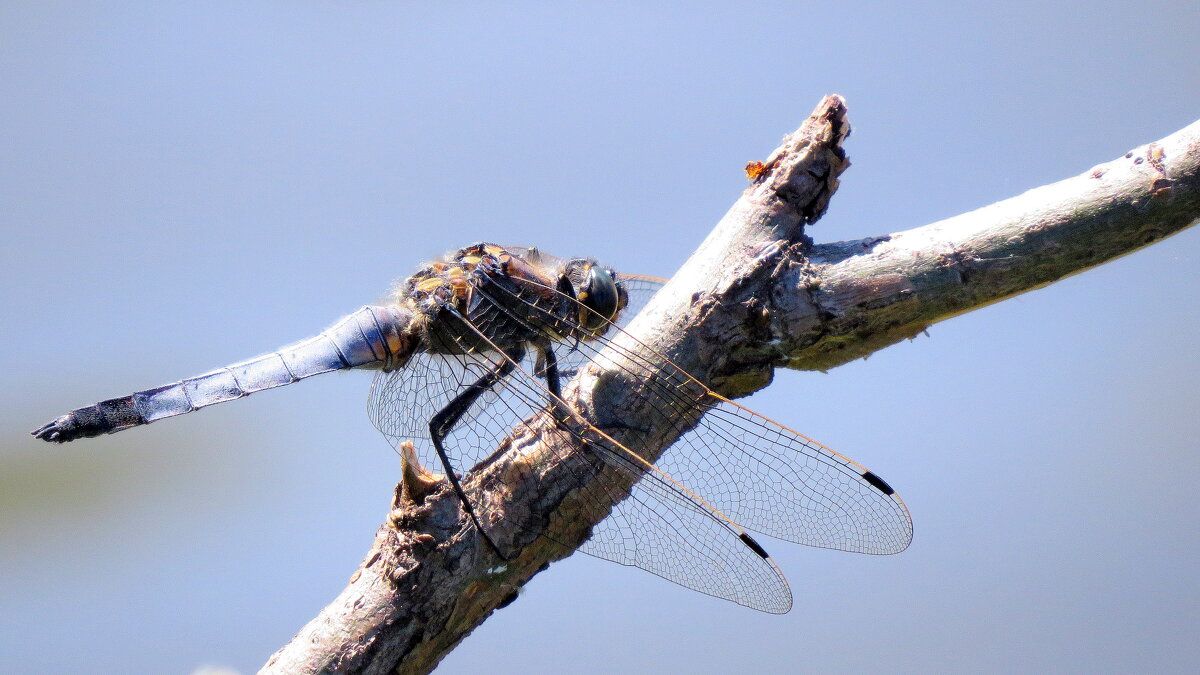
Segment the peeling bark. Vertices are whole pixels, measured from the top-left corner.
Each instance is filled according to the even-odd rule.
[[[763,162],[747,167],[752,183],[682,269],[629,328],[630,333],[725,396],[742,396],[769,384],[774,367],[826,370],[920,333],[930,324],[1041,286],[1131,252],[1177,232],[1200,220],[1200,122],[1077,176],[956,217],[898,233],[855,241],[814,245],[803,230],[822,215],[848,162],[841,146],[849,131],[843,99],[832,95]],[[516,560],[500,561],[476,534],[447,484],[410,462],[390,513],[362,564],[339,596],[266,663],[262,673],[426,673],[495,610],[512,601],[518,588],[574,548],[554,542],[582,542],[601,513],[587,507],[587,489],[566,465],[582,453],[563,455],[561,467],[546,465],[538,495],[506,492],[506,474],[528,470],[530,456],[560,456],[549,451],[568,441],[545,420],[535,420],[521,437],[511,437],[490,463],[465,478],[464,488],[503,497],[507,515],[524,524],[504,535],[524,547]],[[602,377],[589,377],[572,389],[571,402],[603,419],[603,406],[621,406],[622,391]],[[553,533],[553,541],[526,529],[531,522]]]

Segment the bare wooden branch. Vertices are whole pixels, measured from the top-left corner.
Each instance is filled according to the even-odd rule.
[[[769,383],[774,366],[825,370],[921,332],[929,324],[1043,285],[1145,246],[1195,223],[1200,216],[1200,122],[1078,176],[954,218],[893,235],[813,246],[803,228],[821,216],[848,162],[840,146],[849,130],[841,97],[832,96],[754,172],[753,182],[691,259],[630,328],[630,333],[725,395],[744,395]],[[263,673],[425,673],[496,609],[511,601],[520,585],[574,549],[521,529],[495,533],[525,545],[516,561],[499,561],[476,535],[445,482],[411,465],[397,491],[392,511],[361,566],[342,593],[268,662]],[[506,515],[528,529],[529,514],[548,515],[554,541],[580,543],[603,514],[582,507],[588,488],[549,467],[537,494],[505,491]],[[521,470],[521,457],[561,450],[564,439],[548,423],[536,420],[487,466],[466,477],[467,490],[504,490],[506,472]],[[593,371],[571,390],[571,401],[594,416],[622,405],[622,384]],[[647,457],[655,458],[662,448],[647,448]]]
[[[779,351],[793,369],[827,369],[921,332],[928,325],[1050,283],[1150,245],[1195,224],[1200,218],[1200,121],[1165,138],[1131,150],[1121,158],[1093,167],[1082,174],[958,216],[893,235],[815,246],[807,259],[796,259],[787,274],[781,275],[775,295],[788,297],[788,306],[773,314],[778,333],[787,336],[788,344]]]

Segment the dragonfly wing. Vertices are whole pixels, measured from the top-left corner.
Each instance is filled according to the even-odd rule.
[[[441,461],[431,443],[429,421],[461,392],[503,362],[504,358],[498,351],[458,354],[418,353],[402,368],[376,374],[368,397],[368,418],[396,449],[406,439],[413,442],[422,463],[427,467],[441,467]],[[495,451],[498,440],[507,435],[514,425],[544,407],[544,403],[509,393],[506,379],[487,390],[471,405],[460,421],[448,434],[445,445],[449,458],[459,472],[467,471]],[[532,370],[534,357],[527,355],[522,361],[523,369]]]
[[[906,549],[912,538],[911,518],[904,503],[884,481],[864,467],[814,441],[733,402],[720,398],[695,427],[675,442],[657,461],[658,466],[695,490],[747,529],[809,546],[873,554],[894,554]]]
[[[786,613],[791,607],[792,595],[786,580],[769,556],[733,522],[674,479],[653,467],[629,448],[572,414],[572,420],[559,429],[573,436],[574,443],[545,445],[552,454],[541,459],[543,465],[569,465],[572,460],[565,453],[578,452],[592,457],[594,470],[576,469],[574,478],[587,487],[583,515],[591,522],[599,521],[580,550],[591,555],[642,569],[687,588],[769,613]],[[520,408],[507,402],[518,399],[528,409],[551,398],[541,379],[533,377],[527,362],[507,380],[505,390],[488,411]],[[540,494],[545,487],[533,477],[541,474],[534,469],[522,490]]]
[[[641,406],[657,420],[656,438],[646,438],[645,445],[662,447],[664,441],[674,441],[655,462],[663,470],[748,529],[802,544],[864,553],[887,554],[903,551],[912,539],[912,524],[907,508],[887,483],[863,466],[794,431],[722,397],[626,332],[618,322],[605,335],[575,345],[578,360],[600,362],[603,368],[621,371],[632,389],[641,393]]]
[[[761,555],[708,513],[708,509],[658,475],[651,472],[634,485],[629,497],[621,502],[593,528],[591,536],[579,550],[594,556],[643,569],[682,586],[764,612],[782,614],[791,609],[792,597],[787,581],[773,561]]]

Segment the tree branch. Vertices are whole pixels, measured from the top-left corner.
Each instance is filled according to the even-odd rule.
[[[788,296],[788,307],[774,314],[778,331],[790,341],[781,351],[790,368],[827,369],[920,333],[926,326],[1045,285],[1135,251],[1189,227],[1200,220],[1200,121],[1165,138],[1133,149],[1120,158],[1096,166],[1082,174],[958,216],[888,236],[815,246],[807,259],[797,258],[774,292]]]
[[[1200,215],[1200,122],[1078,176],[957,217],[900,233],[857,241],[812,245],[803,228],[820,217],[848,164],[840,145],[849,132],[843,100],[833,95],[763,163],[749,168],[754,181],[688,262],[629,328],[630,333],[724,395],[745,395],[769,383],[774,366],[825,370],[921,332],[929,324],[1043,285],[1143,247],[1195,223]],[[501,494],[508,509],[495,534],[523,547],[517,560],[499,561],[475,533],[446,482],[411,465],[398,489],[388,523],[378,529],[372,548],[341,594],[269,661],[262,672],[428,673],[451,649],[536,574],[575,549],[555,542],[581,543],[606,511],[588,507],[597,495],[578,479],[553,424],[538,418],[507,441],[508,449],[466,477],[465,489]],[[596,369],[570,390],[570,402],[599,420],[628,402],[629,383]],[[528,466],[531,457],[550,457],[537,491],[514,490],[505,477]],[[662,446],[643,449],[651,460],[674,439],[652,432]],[[662,430],[662,420],[638,419],[631,426]],[[619,337],[634,351],[645,348]],[[536,537],[543,528],[553,537]]]

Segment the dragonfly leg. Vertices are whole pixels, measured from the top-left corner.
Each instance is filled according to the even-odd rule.
[[[435,415],[431,419],[429,425],[431,441],[445,469],[447,477],[476,529],[482,536],[492,550],[503,560],[509,559],[499,548],[481,525],[473,507],[465,492],[445,451],[443,441],[479,397],[510,374],[522,357],[524,353],[516,353],[497,364],[494,369],[485,374],[461,392]]]
[[[561,427],[564,422],[570,418],[570,414],[563,410],[563,402],[561,388],[561,379],[557,364],[557,360],[552,348],[548,345],[538,345],[540,359],[543,364],[541,373],[545,379],[547,389],[551,395],[548,402],[553,412],[556,423]]]

